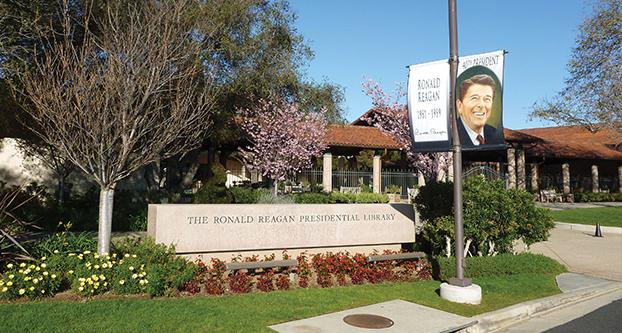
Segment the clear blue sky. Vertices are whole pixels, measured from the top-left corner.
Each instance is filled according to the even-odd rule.
[[[296,27],[316,54],[307,69],[308,78],[320,82],[326,79],[345,88],[345,106],[347,120],[352,121],[371,107],[371,99],[362,92],[361,84],[366,77],[380,83],[385,92],[393,92],[398,82],[407,82],[407,65],[449,58],[447,0],[389,0],[383,1],[361,0],[291,0],[290,5],[298,17]],[[549,126],[553,124],[535,120],[530,121],[528,114],[533,104],[545,97],[550,97],[563,88],[563,82],[567,75],[566,66],[578,32],[578,26],[592,11],[592,0],[532,0],[510,1],[480,0],[458,0],[458,39],[459,55],[470,55],[503,49],[507,51],[504,78],[504,127],[515,129]]]

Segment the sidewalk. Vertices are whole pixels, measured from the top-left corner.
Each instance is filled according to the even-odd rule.
[[[565,229],[565,227],[557,227],[551,230],[551,235],[548,241],[534,244],[530,247],[529,252],[541,254],[553,258],[566,266],[570,272],[580,273],[603,278],[622,282],[622,234],[603,231],[603,237],[594,237],[594,230],[588,231]],[[526,251],[523,244],[518,244],[514,249],[518,252],[522,252]]]

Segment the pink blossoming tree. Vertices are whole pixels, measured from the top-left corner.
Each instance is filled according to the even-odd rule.
[[[406,96],[406,92],[403,86],[398,86],[393,96],[384,92],[377,83],[371,80],[365,80],[362,85],[364,92],[371,98],[374,112],[368,114],[361,119],[376,127],[389,136],[398,144],[406,155],[412,166],[429,178],[433,178],[445,172],[452,163],[452,158],[450,153],[419,153],[414,150],[411,143],[411,132],[407,109],[405,105],[400,103],[401,99]]]
[[[256,107],[240,110],[242,117],[241,127],[250,143],[247,147],[240,149],[245,159],[250,166],[260,171],[262,175],[273,180],[274,192],[276,196],[279,181],[285,180],[286,176],[310,167],[312,163],[312,157],[320,155],[326,149],[325,138],[327,126],[326,111],[323,107],[319,112],[307,113],[300,110],[298,105],[277,98],[272,100],[260,100]]]

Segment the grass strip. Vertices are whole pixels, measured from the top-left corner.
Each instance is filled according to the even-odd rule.
[[[505,307],[514,304],[559,293],[553,274],[519,274],[519,275],[475,278],[474,282],[483,288],[483,300],[481,305],[469,305],[452,303],[441,299],[438,293],[440,282],[430,281],[353,286],[325,289],[306,289],[217,297],[200,296],[183,298],[166,298],[143,300],[94,300],[86,302],[74,302],[46,300],[36,302],[0,304],[0,332],[66,332],[71,331],[90,332],[272,332],[266,326],[396,299],[401,299],[465,316],[471,316]]]
[[[590,208],[572,209],[556,211],[551,211],[554,220],[560,222],[575,223],[589,225],[596,225],[597,221],[601,226],[622,227],[622,207],[601,207],[597,208]]]

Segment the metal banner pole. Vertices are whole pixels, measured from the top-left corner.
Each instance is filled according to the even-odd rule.
[[[451,278],[448,282],[452,285],[464,287],[471,285],[470,279],[464,279],[464,267],[463,263],[464,255],[463,219],[462,182],[463,181],[461,148],[457,124],[456,95],[455,91],[456,85],[458,64],[457,21],[457,17],[456,0],[449,0],[449,22],[450,44],[450,95],[450,109],[452,117],[452,141],[454,180],[454,206],[455,228],[455,245],[456,267],[456,278]]]

